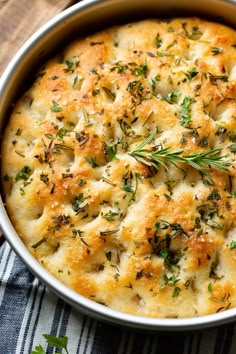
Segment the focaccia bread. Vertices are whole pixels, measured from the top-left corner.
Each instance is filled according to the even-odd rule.
[[[236,306],[236,100],[236,31],[223,25],[196,18],[178,18],[170,20],[147,20],[114,27],[69,44],[64,51],[50,60],[40,69],[31,87],[16,104],[5,131],[2,144],[2,175],[6,206],[13,224],[25,244],[38,261],[52,274],[77,292],[97,302],[117,310],[138,315],[163,318],[198,316],[222,311]]]

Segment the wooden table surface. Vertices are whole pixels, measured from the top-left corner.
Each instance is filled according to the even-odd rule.
[[[13,56],[20,47],[39,27],[45,23],[55,15],[64,9],[79,1],[63,0],[0,0],[0,44],[1,48],[0,53],[0,76]]]

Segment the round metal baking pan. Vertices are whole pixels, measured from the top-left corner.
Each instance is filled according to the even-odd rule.
[[[199,0],[195,2],[186,0],[129,0],[84,0],[71,7],[55,17],[35,33],[20,49],[9,64],[2,76],[0,82],[0,133],[2,132],[13,104],[30,83],[30,74],[34,69],[57,51],[75,36],[83,36],[111,25],[146,18],[163,18],[181,16],[198,16],[224,23],[234,28],[236,15],[236,2],[220,0]],[[183,318],[179,319],[173,318],[162,319],[137,316],[113,310],[88,299],[74,292],[51,275],[38,263],[26,248],[17,234],[8,216],[2,198],[0,204],[0,220],[1,228],[7,240],[16,253],[24,262],[31,272],[45,284],[50,290],[70,304],[84,313],[97,319],[110,322],[114,324],[123,325],[138,329],[153,330],[170,330],[174,331],[199,329],[226,324],[236,319],[236,308],[210,315],[190,318]]]

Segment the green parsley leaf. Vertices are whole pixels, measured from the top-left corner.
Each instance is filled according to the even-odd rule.
[[[41,345],[37,346],[35,348],[31,353],[32,354],[46,354],[46,353]]]
[[[45,334],[43,334],[44,338],[46,339],[48,344],[56,347],[59,348],[65,349],[66,353],[69,354],[67,347],[68,342],[68,338],[67,336],[61,337],[57,337]]]

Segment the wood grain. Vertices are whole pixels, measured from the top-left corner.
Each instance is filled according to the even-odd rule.
[[[45,23],[55,15],[63,10],[77,1],[65,0],[0,0],[0,44],[1,48],[0,53],[0,76],[11,59],[20,47],[39,27]]]

